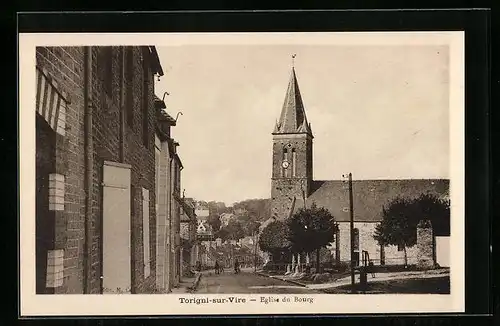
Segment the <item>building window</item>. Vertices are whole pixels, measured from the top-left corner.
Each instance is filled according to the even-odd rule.
[[[133,109],[133,86],[134,82],[133,59],[133,47],[126,47],[125,62],[125,97],[126,119],[128,124],[131,128],[133,125],[133,118],[134,114]]]
[[[288,149],[285,148],[284,150],[283,157],[283,161],[288,161]],[[281,173],[285,176],[283,177],[288,177],[288,169],[283,167],[282,165],[282,167],[283,173]]]
[[[149,55],[148,51],[145,47],[143,50],[142,71],[143,69],[143,84],[142,101],[143,135],[143,142],[144,146],[149,147],[149,84],[150,80],[149,71]]]
[[[102,47],[100,62],[100,70],[102,74],[103,86],[105,93],[110,97],[112,97],[112,93],[113,71],[113,47],[109,46]]]
[[[296,177],[296,153],[295,149],[292,149],[292,176],[295,177]]]
[[[133,207],[133,192],[131,189],[131,171],[129,166],[112,162],[105,161],[102,170],[102,215],[101,226],[102,230],[101,245],[102,255],[101,284],[103,293],[114,293],[119,289],[123,290],[129,294],[132,290],[132,281],[135,272],[132,267],[135,262],[132,253],[132,246],[131,237],[132,227],[131,210]]]
[[[65,136],[66,126],[66,108],[68,104],[66,93],[57,87],[48,77],[48,72],[43,72],[43,68],[37,67],[36,72],[37,83],[36,94],[36,110],[39,115],[44,118],[48,125],[60,135]]]

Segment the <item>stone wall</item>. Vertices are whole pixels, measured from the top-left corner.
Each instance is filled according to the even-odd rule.
[[[418,259],[417,263],[418,267],[423,268],[429,268],[433,267],[435,263],[434,254],[434,242],[432,225],[430,221],[426,220],[421,220],[417,226],[417,239]]]
[[[355,222],[353,226],[359,230],[359,259],[361,264],[362,258],[362,251],[367,250],[370,258],[377,265],[381,263],[381,249],[377,242],[373,237],[377,223],[371,222]],[[346,262],[350,261],[350,222],[339,222],[339,233],[340,261]],[[404,263],[404,250],[398,250],[398,246],[384,246],[385,260],[385,265],[395,265]],[[408,264],[417,264],[418,251],[415,245],[407,249]],[[333,257],[335,254],[335,243],[334,243],[329,247]]]
[[[302,184],[307,196],[312,178],[312,139],[308,136],[304,134],[294,134],[292,135],[278,135],[274,136],[273,142],[272,163],[273,161],[272,172],[271,199],[271,214],[280,219],[285,218],[289,212],[291,201],[294,196],[297,200],[296,206],[303,205]],[[288,178],[282,171],[283,154],[285,147],[288,151],[288,161],[290,164]],[[291,150],[295,150],[296,158],[295,177],[292,176],[293,165]]]

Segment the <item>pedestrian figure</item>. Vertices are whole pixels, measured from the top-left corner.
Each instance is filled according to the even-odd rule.
[[[215,273],[218,274],[220,273],[220,266],[218,260],[216,260],[215,263],[214,270],[215,268]]]
[[[234,264],[234,268],[235,274],[238,274],[240,270],[239,265],[238,259],[235,259]]]
[[[370,260],[369,263],[369,270],[371,273],[372,278],[375,278],[375,273],[374,264],[372,260]]]
[[[196,263],[196,270],[199,272],[201,272],[201,263],[202,262],[198,261]]]

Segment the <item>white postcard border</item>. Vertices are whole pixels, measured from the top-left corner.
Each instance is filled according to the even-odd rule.
[[[465,297],[465,226],[464,164],[465,160],[464,81],[464,32],[430,32],[409,32],[317,33],[185,33],[81,34],[77,33],[57,34],[32,33],[19,35],[19,119],[20,191],[20,312],[21,316],[79,315],[195,315],[268,314],[403,313],[464,312]],[[243,304],[181,304],[178,298],[229,298],[231,294],[206,295],[202,294],[188,295],[167,294],[169,295],[35,295],[35,119],[35,47],[57,45],[73,46],[82,45],[150,45],[230,44],[319,44],[358,45],[384,44],[413,45],[450,44],[450,184],[451,210],[450,263],[451,295],[404,295],[337,295],[329,294],[307,295],[291,294],[275,295],[234,295],[247,301]],[[265,304],[259,302],[261,296],[278,298],[289,297],[293,302]],[[293,303],[294,297],[308,297],[314,299],[314,303]],[[249,302],[249,298],[256,298],[257,302]]]

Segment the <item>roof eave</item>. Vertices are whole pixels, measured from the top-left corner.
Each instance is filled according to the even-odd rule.
[[[158,74],[159,76],[163,76],[164,74],[159,58],[157,51],[155,46],[150,46],[150,50],[152,57],[152,66],[153,72]]]
[[[310,136],[311,138],[315,138],[314,137],[311,132],[274,132],[270,133],[274,136],[275,135],[295,135],[302,134]]]

